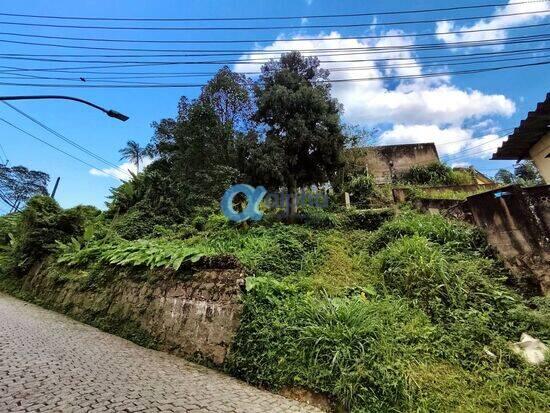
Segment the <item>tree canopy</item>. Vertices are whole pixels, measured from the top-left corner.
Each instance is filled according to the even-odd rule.
[[[282,55],[279,61],[273,60],[263,66],[261,76],[255,87],[257,110],[254,116],[255,121],[263,125],[264,143],[276,156],[270,159],[271,164],[269,170],[282,179],[282,183],[290,193],[303,186],[328,182],[342,165],[342,151],[345,139],[340,118],[342,107],[330,94],[330,85],[327,81],[330,72],[321,68],[317,57],[303,57],[298,51]]]
[[[273,60],[263,66],[261,76],[255,81],[224,67],[205,85],[196,99],[180,98],[176,118],[166,118],[152,124],[154,131],[151,147],[157,159],[144,172],[144,176],[113,191],[111,207],[119,211],[130,210],[134,204],[155,209],[160,208],[159,199],[163,199],[163,211],[169,203],[174,209],[185,210],[218,202],[225,190],[232,184],[242,182],[274,188],[285,187],[290,193],[309,185],[330,182],[343,163],[341,153],[346,141],[340,118],[342,109],[337,100],[331,97],[328,71],[321,69],[317,58],[303,57],[297,51],[283,55],[280,60]],[[121,152],[123,157],[139,165],[145,150],[131,140]],[[159,195],[158,188],[165,188]]]
[[[50,178],[48,174],[44,172],[29,169],[23,166],[17,166],[9,167],[5,165],[0,165],[0,197],[11,209],[11,211],[15,211],[34,195],[47,195],[47,185]]]

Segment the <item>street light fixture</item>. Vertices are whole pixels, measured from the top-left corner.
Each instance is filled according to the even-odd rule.
[[[69,100],[79,102],[87,105],[97,109],[103,112],[110,117],[123,121],[127,121],[129,117],[117,111],[113,110],[108,110],[102,107],[85,100],[78,98],[68,96],[56,95],[32,95],[28,96],[0,96],[0,101],[19,100],[27,100],[50,99],[58,99]]]

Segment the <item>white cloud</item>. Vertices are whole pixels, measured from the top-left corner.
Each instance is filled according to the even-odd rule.
[[[531,14],[519,14],[514,16],[494,17],[487,19],[482,19],[470,25],[457,26],[453,21],[441,21],[436,24],[436,32],[439,33],[436,37],[440,40],[447,43],[451,42],[476,41],[484,41],[507,38],[507,31],[501,28],[530,24],[544,19],[550,15],[549,13],[533,13]],[[539,11],[550,12],[550,2],[535,2],[520,4],[513,4],[515,0],[510,0],[508,5],[496,8],[494,15],[522,13],[537,12]],[[490,47],[496,50],[504,49],[502,45],[496,45]],[[493,31],[473,32],[468,33],[463,31],[481,30],[485,30],[489,29]],[[444,34],[440,34],[451,31],[459,31],[463,33]]]
[[[497,94],[486,94],[477,90],[463,90],[451,84],[451,79],[447,76],[389,81],[377,78],[388,76],[407,76],[428,73],[421,66],[411,51],[403,49],[372,53],[372,50],[352,55],[333,52],[328,56],[322,53],[322,49],[334,49],[402,46],[414,44],[414,39],[407,37],[372,39],[342,39],[338,31],[323,35],[318,35],[318,39],[289,42],[276,41],[271,45],[259,50],[271,52],[266,55],[251,52],[240,59],[257,59],[278,58],[280,53],[275,50],[285,49],[300,50],[315,50],[326,69],[345,68],[345,70],[332,70],[331,79],[353,79],[376,78],[369,81],[333,83],[333,94],[344,105],[346,121],[372,126],[382,123],[394,123],[408,125],[428,124],[460,126],[464,121],[470,119],[479,120],[490,115],[511,116],[515,110],[515,104],[503,95]],[[260,64],[247,64],[243,62],[235,65],[235,71],[259,71]],[[375,58],[378,62],[362,61],[349,62],[349,60],[365,60]],[[392,30],[386,34],[405,34],[401,31]],[[304,38],[296,35],[294,39]],[[379,59],[387,59],[381,63]]]
[[[453,168],[466,168],[470,166],[471,165],[467,162],[455,162],[457,163],[452,163],[451,166]]]
[[[393,128],[382,133],[379,138],[378,143],[383,144],[421,143],[431,142],[435,143],[440,156],[445,155],[455,154],[465,147],[468,141],[472,139],[472,131],[458,127],[441,128],[436,125],[427,125],[423,124],[415,125],[408,125],[396,124]]]
[[[130,179],[129,171],[135,174],[137,171],[136,166],[132,163],[126,162],[116,167],[100,169],[93,168],[89,170],[89,173],[95,176],[115,178],[115,177],[121,180],[126,181]],[[140,172],[147,166],[152,163],[153,159],[146,157],[140,165]]]
[[[481,138],[479,138],[469,142],[465,147],[466,153],[473,157],[486,159],[491,157],[492,155],[501,145],[507,138],[506,136],[501,137],[492,133]]]
[[[447,156],[451,155],[475,158],[489,158],[506,138],[493,134],[489,134],[479,138],[473,138],[474,133],[473,130],[459,127],[453,127],[441,128],[436,125],[403,125],[397,124],[391,129],[383,132],[380,136],[378,142],[384,144],[420,143],[433,142],[435,143],[440,156]]]
[[[304,25],[308,23],[309,22],[308,18],[302,17],[301,20],[301,25]]]

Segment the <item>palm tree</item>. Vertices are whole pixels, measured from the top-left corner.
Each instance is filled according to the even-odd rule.
[[[142,147],[136,142],[132,140],[129,140],[124,148],[120,149],[119,152],[122,156],[119,160],[128,160],[136,166],[137,173],[139,173],[139,167],[142,162],[144,157],[152,155],[152,145],[147,145],[146,147]]]

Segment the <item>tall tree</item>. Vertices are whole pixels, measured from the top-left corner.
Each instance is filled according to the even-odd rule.
[[[530,186],[543,184],[543,180],[539,173],[537,168],[532,161],[524,161],[516,165],[515,165],[513,173],[505,169],[499,169],[495,175],[495,180],[500,183],[505,184],[518,184],[524,186]]]
[[[120,160],[127,160],[134,164],[138,173],[139,173],[140,165],[145,157],[152,155],[153,148],[150,144],[145,147],[142,147],[136,142],[132,140],[129,140],[124,148],[120,149],[119,152],[122,156],[121,156]]]
[[[526,160],[515,166],[514,173],[518,182],[523,185],[528,186],[539,185],[543,183],[543,180],[537,168],[533,162]]]
[[[496,182],[508,185],[513,183],[515,182],[515,178],[514,174],[510,171],[506,169],[503,168],[498,170],[494,177],[494,178]]]
[[[50,178],[48,174],[40,171],[30,170],[23,166],[8,167],[4,165],[0,165],[0,199],[10,206],[12,212],[18,210],[20,206],[33,196],[38,194],[43,195],[47,195],[47,185]]]
[[[278,149],[273,151],[277,156],[272,161],[271,171],[282,178],[282,183],[290,193],[295,193],[299,187],[328,182],[342,165],[342,151],[345,141],[340,118],[342,108],[336,99],[331,97],[331,88],[327,80],[330,72],[321,68],[317,57],[303,57],[298,51],[282,55],[279,61],[273,60],[263,66],[260,78],[255,89],[257,100],[257,109],[254,119],[263,125],[265,133],[265,145]],[[293,202],[292,213],[296,213],[296,204]]]

